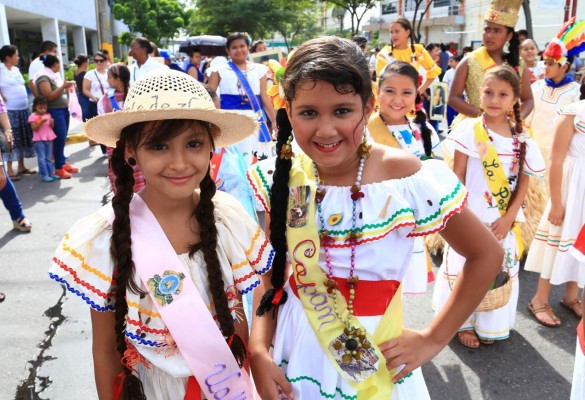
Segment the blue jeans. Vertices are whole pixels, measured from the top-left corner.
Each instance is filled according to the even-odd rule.
[[[34,144],[37,156],[38,162],[39,174],[41,178],[54,175],[54,167],[52,161],[52,141],[35,141]]]
[[[57,137],[53,142],[53,152],[55,164],[55,169],[62,169],[66,161],[64,151],[68,130],[69,128],[70,116],[68,108],[49,108],[48,110],[54,121],[54,125],[53,129]]]
[[[19,199],[14,185],[3,168],[0,168],[0,173],[6,174],[6,184],[4,188],[0,192],[0,198],[3,202],[4,206],[9,212],[10,216],[13,221],[18,220],[25,217],[23,212],[22,205]]]

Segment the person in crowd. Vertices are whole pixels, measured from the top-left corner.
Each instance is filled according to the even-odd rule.
[[[267,47],[265,42],[261,40],[258,40],[253,42],[250,48],[250,53],[257,53],[267,51]]]
[[[154,52],[151,42],[148,39],[141,37],[132,40],[130,47],[130,56],[134,58],[135,62],[129,65],[130,75],[130,83],[131,85],[143,75],[150,71],[161,68],[169,68],[164,65],[151,58],[150,54]]]
[[[449,92],[451,91],[451,87],[453,80],[456,68],[463,58],[463,55],[455,55],[449,58],[449,68],[444,75],[442,81],[443,83],[447,83]],[[447,126],[450,127],[453,121],[458,113],[451,106],[447,104]]]
[[[173,61],[171,55],[169,51],[165,49],[160,49],[159,52],[161,56],[164,60],[164,63],[168,68],[182,72],[184,72],[184,71],[177,63]]]
[[[376,74],[379,75],[384,67],[395,60],[408,62],[418,70],[425,70],[423,80],[419,87],[418,91],[423,95],[431,84],[441,73],[441,69],[433,58],[425,48],[420,44],[415,44],[414,42],[412,25],[408,19],[404,17],[399,17],[393,21],[390,25],[391,44],[383,48],[378,54],[376,60]]]
[[[18,67],[19,59],[19,55],[17,47],[12,45],[5,45],[0,50],[0,95],[4,100],[11,126],[13,140],[11,152],[5,152],[3,156],[7,171],[11,180],[16,181],[20,180],[20,175],[25,174],[36,174],[36,171],[29,169],[25,166],[24,159],[34,157],[33,133],[28,123],[28,118],[30,114],[24,79]],[[17,162],[17,170],[13,170],[13,162]]]
[[[105,67],[108,68],[111,66],[113,61],[108,49],[103,49],[99,51],[103,56],[106,60],[105,63]],[[95,55],[94,56],[95,58]],[[94,61],[95,63],[95,60]]]
[[[160,52],[157,45],[152,41],[150,41],[150,43],[152,50],[148,53],[150,57],[160,57]]]
[[[74,80],[76,84],[76,89],[79,103],[82,110],[82,116],[83,122],[90,118],[91,113],[90,108],[90,100],[83,92],[84,77],[87,72],[89,64],[89,58],[84,54],[79,54],[74,61],[76,68],[74,72]]]
[[[236,146],[246,160],[247,165],[251,165],[256,159],[263,159],[272,155],[272,139],[267,123],[269,119],[274,127],[275,110],[267,93],[267,75],[269,68],[265,65],[248,61],[250,39],[245,33],[232,33],[227,38],[226,47],[231,60],[226,63],[218,63],[208,69],[208,84],[215,90],[219,90],[221,107],[225,110],[235,110],[258,118],[260,129],[257,135],[250,136]]]
[[[523,128],[519,102],[521,83],[517,72],[509,66],[498,66],[487,71],[480,89],[480,105],[484,112],[480,117],[466,119],[457,124],[447,139],[455,151],[453,170],[469,191],[469,207],[490,229],[494,237],[498,239],[506,252],[501,273],[492,284],[492,288],[499,288],[504,284],[511,285],[511,295],[506,304],[496,309],[486,309],[472,313],[459,329],[458,338],[462,345],[471,348],[479,348],[480,343],[488,345],[497,340],[507,339],[514,326],[519,292],[518,274],[524,249],[522,234],[517,223],[524,220],[522,208],[528,188],[530,177],[544,178],[545,165],[537,143],[530,138]],[[462,268],[466,258],[456,250],[447,245],[433,293],[433,306],[436,312],[441,312],[452,291],[460,283]]]
[[[270,284],[263,283],[255,292],[255,300],[259,307],[253,320],[250,347],[252,373],[261,398],[276,399],[280,388],[288,398],[305,399],[357,398],[404,399],[430,399],[419,365],[429,360],[443,348],[483,297],[501,264],[503,254],[492,234],[465,206],[466,191],[457,178],[441,161],[429,160],[423,162],[406,151],[368,142],[365,127],[374,105],[367,58],[358,46],[346,39],[324,37],[304,42],[290,58],[281,81],[286,108],[278,110],[277,158],[258,162],[247,172],[258,200],[269,216],[270,240],[275,251]],[[414,238],[440,229],[445,238],[468,257],[464,275],[446,309],[423,331],[402,330],[401,282],[412,257]],[[294,263],[290,280],[286,271],[287,258]],[[302,151],[293,153],[293,141]],[[439,200],[447,196],[452,200],[444,204]],[[390,248],[393,255],[392,263],[387,262]]]
[[[84,74],[82,90],[84,96],[89,99],[88,106],[88,113],[86,116],[85,121],[98,115],[97,108],[97,103],[107,92],[109,88],[107,71],[108,59],[105,54],[101,52],[94,53],[93,61],[96,68]],[[101,145],[102,154],[105,154],[105,147]]]
[[[51,116],[48,112],[48,101],[42,97],[36,97],[33,102],[33,112],[28,119],[34,134],[33,139],[38,161],[39,173],[41,182],[52,182],[61,178],[55,174],[54,165],[52,161],[53,153],[53,142],[56,136],[53,130],[54,122]]]
[[[235,198],[217,191],[210,174],[210,155],[213,149],[233,144],[258,128],[253,118],[238,113],[215,109],[212,100],[198,81],[184,73],[166,69],[145,74],[130,88],[122,112],[107,113],[88,121],[85,126],[86,135],[114,149],[111,162],[116,179],[117,192],[110,204],[80,220],[71,227],[56,251],[49,275],[91,306],[91,312],[95,379],[99,398],[111,398],[113,392],[123,393],[125,399],[196,399],[243,391],[246,398],[253,398],[244,367],[248,362],[247,347],[248,329],[241,307],[241,296],[259,284],[258,275],[271,269],[271,249],[259,226],[248,217]],[[145,176],[146,186],[138,193],[133,192],[133,165],[138,165]],[[211,376],[222,385],[198,385]],[[192,335],[195,330],[202,332],[195,347]],[[177,84],[183,91],[176,91]]]
[[[375,67],[377,54],[379,53],[380,49],[376,47],[377,48],[372,49],[371,51],[371,55],[369,61],[369,66],[371,74],[372,80],[374,82],[378,81],[377,80],[376,72]]]
[[[551,206],[548,211],[542,207],[540,211],[540,223],[537,230],[535,248],[530,250],[524,270],[540,273],[538,285],[529,305],[530,310],[538,322],[546,326],[559,326],[561,322],[550,307],[549,302],[552,285],[566,283],[562,304],[574,312],[577,316],[581,316],[578,292],[585,282],[585,275],[571,257],[557,256],[557,251],[548,248],[553,245],[558,246],[560,255],[575,238],[579,226],[579,213],[583,211],[582,200],[567,198],[567,190],[577,190],[574,195],[580,196],[579,187],[583,188],[579,178],[571,176],[571,168],[580,171],[571,160],[581,161],[578,130],[575,136],[576,140],[574,146],[569,132],[559,133],[560,143],[555,132],[551,132],[551,125],[560,110],[565,110],[585,97],[585,85],[579,85],[566,74],[572,61],[579,53],[582,46],[584,29],[581,22],[573,18],[547,46],[543,54],[545,66],[545,79],[538,81],[532,85],[535,102],[535,108],[528,121],[532,129],[533,136],[538,143],[545,157],[549,171],[547,184],[543,191],[546,199],[550,198]],[[560,207],[566,207],[565,217],[559,217]],[[567,185],[581,185],[570,189]],[[566,220],[560,229],[557,225]],[[564,240],[569,242],[558,242]]]
[[[378,83],[379,112],[373,114],[367,125],[368,131],[375,143],[403,149],[423,160],[433,158],[433,152],[440,151],[440,140],[433,128],[427,121],[426,114],[423,109],[421,97],[417,92],[418,78],[418,71],[408,63],[397,61],[384,67]],[[403,280],[403,293],[425,293],[427,289],[427,283],[434,281],[431,262],[422,237],[417,237],[414,244],[413,255]],[[414,118],[409,116],[414,110]]]
[[[189,59],[190,61],[186,68],[185,72],[199,81],[203,83],[205,79],[204,75],[201,70],[201,66],[202,56],[201,52],[199,48],[194,48],[188,52]]]
[[[439,44],[429,43],[425,48],[433,60],[437,65],[441,65],[441,48]],[[430,116],[434,115],[431,104],[435,99],[431,99],[431,95],[430,88],[427,88],[425,92],[422,95],[424,108],[428,115]],[[433,126],[434,130],[440,133],[439,122],[441,122],[437,120],[429,119],[429,123]],[[441,79],[441,75],[437,78]]]
[[[49,55],[58,56],[58,46],[55,42],[49,41],[43,41],[40,48],[40,53],[38,57],[33,59],[33,60],[29,66],[28,74],[29,82],[29,86],[32,93],[34,97],[38,97],[39,94],[35,85],[36,80],[35,79],[36,75],[43,69],[44,69],[44,65],[42,59],[42,55]]]
[[[585,222],[585,178],[585,133],[580,123],[585,116],[585,101],[582,100],[559,109],[560,118],[556,121],[551,156],[549,179],[550,198],[546,206],[536,233],[535,240],[529,251],[525,267],[527,271],[539,272],[540,276],[536,292],[528,306],[530,311],[541,325],[556,328],[562,323],[548,304],[552,285],[566,284],[563,298],[560,304],[581,319],[583,315],[578,291],[585,283],[585,271],[567,251],[572,247],[579,231]]]
[[[355,35],[352,37],[352,41],[358,45],[363,52],[367,55],[368,49],[368,42],[366,37],[359,35]]]
[[[440,63],[437,65],[440,65],[442,72],[440,76],[440,80],[443,81],[443,77],[449,66],[449,60],[452,55],[449,51],[449,46],[443,43],[442,43],[438,46],[440,46],[440,54],[439,52],[440,59],[439,57]]]
[[[520,43],[523,43],[525,40],[530,39],[528,32],[526,29],[521,29],[519,30],[518,31],[518,38]]]
[[[527,39],[521,42],[520,54],[526,65],[530,73],[530,79],[531,85],[538,80],[544,78],[544,62],[537,59],[537,56],[539,52],[538,48],[535,42],[531,39]]]
[[[26,233],[32,231],[32,222],[25,216],[22,204],[19,198],[13,183],[9,178],[2,160],[1,153],[5,150],[2,145],[9,147],[13,144],[12,130],[6,107],[0,95],[0,126],[6,139],[6,143],[0,140],[0,175],[3,175],[0,179],[0,197],[4,206],[8,211],[12,221],[14,230]]]
[[[38,89],[39,95],[48,99],[48,111],[52,118],[54,123],[53,129],[56,135],[53,145],[53,152],[55,167],[55,174],[62,179],[67,179],[71,178],[71,174],[79,172],[79,169],[68,163],[65,156],[65,147],[67,135],[69,127],[70,115],[68,108],[69,103],[68,99],[67,92],[75,83],[74,81],[64,81],[60,73],[60,61],[55,55],[46,55],[42,56],[44,67],[36,76],[35,85]]]

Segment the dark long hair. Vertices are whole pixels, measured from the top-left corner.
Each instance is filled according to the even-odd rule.
[[[508,52],[504,54],[504,59],[508,65],[509,65],[513,68],[520,73],[518,70],[520,62],[520,45],[519,36],[517,32],[512,27],[507,27],[507,32],[512,33],[512,37],[508,43]]]
[[[361,49],[351,41],[334,37],[322,37],[305,42],[300,46],[289,61],[281,81],[286,100],[292,103],[300,86],[307,82],[323,81],[331,84],[340,94],[354,93],[360,96],[364,107],[372,96],[372,85],[369,74],[368,60]],[[270,221],[270,241],[275,251],[272,267],[271,287],[263,297],[257,311],[257,315],[261,315],[286,302],[287,296],[283,289],[285,278],[286,255],[287,251],[286,240],[286,224],[290,171],[292,163],[290,159],[279,158],[283,147],[292,133],[292,128],[285,109],[279,109],[276,116],[278,131],[276,146],[277,154],[270,197],[271,208]],[[279,302],[275,301],[275,294],[282,293]]]
[[[125,161],[124,152],[127,146],[136,150],[139,146],[171,139],[187,128],[205,129],[212,140],[211,129],[208,124],[192,120],[164,120],[152,122],[142,122],[131,125],[123,129],[112,155],[111,166],[117,178],[115,183],[117,192],[112,201],[115,218],[112,226],[113,230],[110,245],[110,252],[114,265],[115,329],[118,352],[123,355],[127,348],[125,336],[128,307],[126,296],[127,290],[137,293],[142,293],[138,283],[134,280],[135,266],[133,261],[131,243],[130,204],[133,194],[134,179],[132,167]],[[230,312],[217,251],[218,232],[215,222],[213,198],[217,189],[208,171],[200,185],[200,199],[191,216],[200,225],[201,244],[191,244],[188,253],[192,257],[196,251],[201,250],[206,264],[210,290],[213,302],[222,333],[228,342],[236,360],[242,365],[247,357],[243,341],[235,333],[234,320]],[[128,366],[122,363],[125,375],[123,390],[124,400],[146,400],[141,382]]]
[[[383,69],[378,82],[378,86],[381,87],[383,81],[393,74],[396,74],[406,76],[412,79],[415,89],[415,91],[418,86],[419,73],[413,66],[406,62],[398,61],[394,61]],[[420,126],[421,130],[421,135],[424,149],[426,157],[432,157],[432,132],[427,123],[427,117],[422,107],[416,107],[414,122]],[[422,99],[417,90],[415,102],[416,105],[422,104]]]
[[[130,72],[127,66],[121,63],[116,63],[111,66],[108,70],[114,78],[121,80],[124,86],[124,101],[128,93],[130,81],[131,75],[130,77]]]
[[[491,69],[484,75],[484,83],[490,79],[497,79],[508,83],[513,89],[514,96],[518,99],[520,98],[521,90],[521,81],[519,75],[510,66],[502,65]],[[514,123],[514,133],[518,135],[522,134],[524,131],[523,127],[519,99],[514,105],[513,111]],[[518,180],[523,172],[526,153],[526,141],[522,141],[520,145]],[[518,181],[510,197],[508,204],[508,208],[509,208],[516,196],[519,188]]]

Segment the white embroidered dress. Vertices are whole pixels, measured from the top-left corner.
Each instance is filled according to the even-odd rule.
[[[442,161],[430,160],[424,162],[421,170],[409,177],[362,185],[362,190],[365,196],[358,204],[357,213],[362,216],[358,223],[363,234],[356,249],[356,264],[355,273],[362,280],[395,280],[401,282],[413,256],[414,236],[425,235],[442,230],[450,217],[464,207],[467,191]],[[339,399],[353,400],[357,398],[355,390],[343,380],[319,344],[301,304],[287,283],[288,301],[279,309],[277,327],[274,339],[273,359],[282,370],[293,386],[295,400]],[[349,187],[336,187],[328,186],[322,204],[323,215],[331,236],[342,242],[352,224],[352,202],[349,195]],[[260,202],[269,213],[269,196],[275,160],[269,159],[254,165],[248,172],[249,179]],[[393,387],[392,400],[409,399],[428,399],[429,395],[420,368]],[[350,251],[347,247],[337,248],[333,247],[329,249],[334,276],[348,278],[350,265]],[[359,316],[360,321],[369,332],[374,332],[381,320],[381,316]],[[321,247],[319,259],[320,269],[326,270],[325,253]],[[329,225],[329,216],[340,213],[341,221],[333,225]],[[356,289],[356,298],[360,296],[359,283]]]
[[[579,267],[578,261],[568,253],[585,221],[585,101],[580,101],[561,109],[558,114],[565,115],[575,115],[574,126],[575,132],[570,142],[567,155],[563,165],[562,202],[565,212],[564,220],[561,226],[556,226],[549,223],[550,201],[548,202],[535,235],[535,239],[532,243],[525,267],[526,271],[540,272],[542,278],[550,280],[551,284],[556,285],[572,281],[577,282],[580,288],[585,285],[585,269]]]
[[[485,178],[480,157],[476,147],[474,130],[477,119],[467,119],[460,122],[452,132],[447,139],[447,146],[468,156],[465,183],[469,193],[469,207],[487,226],[501,217]],[[509,332],[514,326],[519,290],[518,276],[519,268],[519,262],[517,242],[514,234],[511,230],[502,242],[505,252],[505,262],[509,264],[512,287],[512,293],[511,298],[507,305],[494,311],[484,312],[474,312],[459,330],[474,330],[480,338],[488,340],[502,340],[508,338]],[[438,272],[433,295],[433,308],[437,314],[442,308],[451,292],[451,286],[462,269],[466,259],[447,246],[444,254],[443,262]],[[531,139],[527,139],[526,154],[523,172],[532,177],[543,178],[545,171],[544,160],[536,142]],[[513,159],[513,139],[504,137],[488,129],[489,134],[498,153],[499,158],[506,175],[508,177]],[[526,221],[521,207],[515,220],[519,222]],[[513,191],[517,181],[510,186]]]
[[[51,278],[63,284],[69,292],[77,295],[95,310],[102,312],[112,312],[115,307],[111,285],[113,272],[113,265],[110,255],[111,226],[106,220],[103,209],[80,220],[71,227],[55,253],[49,274]],[[127,290],[128,307],[126,337],[145,359],[149,367],[139,364],[136,368],[143,384],[146,396],[150,400],[175,400],[184,398],[188,377],[193,375],[176,346],[149,295],[144,297]],[[258,274],[263,274],[271,268],[273,252],[260,227],[255,224],[234,198],[222,192],[217,192],[214,198],[218,235],[218,253],[226,292],[232,313],[237,301],[237,293],[246,294],[259,284]],[[202,252],[198,251],[191,260],[188,253],[177,255],[187,269],[202,298],[215,318],[215,313],[211,306],[212,296],[209,290],[207,272]],[[147,291],[136,274],[134,279],[143,291]],[[110,203],[103,208],[112,208]]]

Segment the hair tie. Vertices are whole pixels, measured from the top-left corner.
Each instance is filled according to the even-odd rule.
[[[423,80],[423,76],[419,74],[418,77],[418,82],[417,87],[420,87],[422,84]]]

